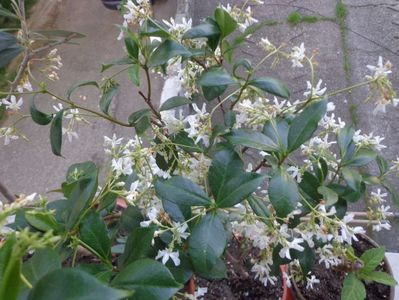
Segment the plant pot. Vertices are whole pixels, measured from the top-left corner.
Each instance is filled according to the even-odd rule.
[[[292,287],[293,288],[289,289],[292,293],[292,299],[303,300],[308,300],[303,294],[300,288],[297,283],[293,280],[292,281]],[[376,248],[380,246],[376,243],[376,242],[366,235],[360,234],[359,237],[364,240],[368,242],[372,247],[369,248]],[[391,267],[387,259],[385,257],[384,260],[384,267],[387,272],[389,275],[393,276],[392,268]],[[395,287],[393,286],[394,287],[390,287],[390,294],[388,299],[390,300],[394,300],[395,298]],[[288,270],[289,272],[291,270],[287,266]]]
[[[282,275],[283,281],[283,295],[282,300],[293,300],[295,299],[293,295],[292,289],[288,286],[286,278],[283,276]],[[279,267],[281,268],[280,269],[282,274],[285,272],[286,273],[288,273],[289,270],[288,265],[283,265]]]

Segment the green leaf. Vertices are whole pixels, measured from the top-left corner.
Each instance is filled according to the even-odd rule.
[[[350,126],[345,126],[345,127],[339,130],[337,136],[337,141],[340,151],[341,158],[345,161],[349,159],[352,155],[354,149],[353,136],[355,132],[354,128]]]
[[[5,49],[0,51],[0,68],[6,67],[5,66],[9,63],[23,51],[24,51],[25,48],[17,44],[14,45],[9,47]]]
[[[66,219],[66,229],[69,230],[75,226],[81,215],[88,206],[90,202],[93,198],[97,190],[97,169],[96,172],[89,177],[83,178],[77,181],[73,186],[69,194],[67,201],[67,210],[65,215]]]
[[[118,60],[112,61],[108,63],[105,63],[101,65],[101,73],[112,67],[116,65],[127,65],[135,63],[130,59],[131,58],[125,57],[123,58]]]
[[[81,223],[79,234],[81,240],[88,246],[87,250],[91,251],[94,255],[98,255],[102,260],[107,261],[110,259],[111,251],[111,241],[108,236],[108,232],[106,226],[104,222],[99,214],[95,212],[91,212],[85,217]]]
[[[5,32],[0,32],[0,51],[1,51],[10,47],[16,44],[17,42],[17,38],[16,40],[15,36]]]
[[[182,106],[183,105],[190,104],[193,102],[189,99],[188,99],[184,97],[176,96],[171,98],[170,98],[164,102],[161,106],[159,110],[162,111],[169,110],[178,107]]]
[[[165,26],[160,22],[156,20],[147,19],[140,28],[140,35],[145,36],[154,36],[159,37],[166,38],[170,37],[170,34]]]
[[[51,147],[53,154],[58,155],[56,156],[61,156],[62,138],[62,120],[64,111],[63,109],[56,113],[56,114],[52,121],[50,131],[50,139]]]
[[[47,125],[52,121],[53,117],[52,115],[49,115],[38,110],[35,105],[34,101],[37,95],[36,95],[31,98],[30,112],[32,120],[36,123],[40,125]]]
[[[274,143],[272,139],[263,134],[259,132],[245,129],[236,129],[229,134],[224,136],[231,144],[235,145],[239,145],[260,150],[269,152],[278,151],[278,146]]]
[[[49,212],[44,212],[36,210],[25,211],[25,218],[30,225],[39,230],[44,232],[52,230],[56,232],[60,229],[60,226],[53,215]]]
[[[377,248],[374,248],[366,250],[361,256],[360,258],[363,262],[364,265],[362,269],[361,268],[361,273],[364,274],[370,273],[370,272],[375,270],[380,263],[384,260],[385,254],[385,247],[381,247]]]
[[[355,191],[356,191],[360,190],[360,186],[362,181],[362,177],[357,170],[347,167],[343,167],[341,170],[343,177],[347,183],[349,187]]]
[[[12,13],[3,7],[2,7],[0,3],[0,16],[2,16],[8,18],[18,19],[18,17],[13,13]]]
[[[251,196],[248,197],[247,200],[252,209],[257,216],[261,217],[263,222],[266,222],[270,215],[270,213],[264,201],[261,200],[261,199],[251,195]]]
[[[380,175],[382,175],[384,174],[388,171],[389,167],[389,166],[387,162],[382,156],[378,155],[377,154],[376,161],[377,163],[380,171]]]
[[[273,206],[276,211],[277,216],[284,218],[291,212],[295,209],[300,199],[300,196],[297,185],[293,178],[285,171],[280,169],[275,172],[270,181],[269,184],[268,192],[270,200]]]
[[[16,299],[19,289],[21,280],[20,279],[20,274],[21,258],[17,256],[15,251],[16,243],[16,239],[14,235],[7,237],[6,241],[1,245],[0,252],[0,299]]]
[[[273,78],[267,77],[263,77],[253,80],[248,83],[251,86],[253,86],[273,95],[287,99],[290,97],[290,93],[288,88],[286,84],[279,80]]]
[[[288,146],[288,138],[289,126],[286,120],[280,119],[272,119],[268,121],[264,125],[263,129],[263,133],[271,139],[279,148],[281,153],[285,153]]]
[[[341,292],[341,299],[344,300],[364,300],[366,297],[366,291],[363,283],[358,279],[354,273],[349,273],[345,278],[344,282],[343,283],[343,288]]]
[[[141,259],[143,260],[138,260],[130,264],[119,273],[112,282],[112,285],[121,288],[135,291],[134,296],[128,299],[137,300],[168,300],[183,286],[176,282],[170,271],[161,263],[151,259]]]
[[[261,185],[266,176],[255,173],[241,173],[228,179],[222,186],[216,199],[216,203],[219,208],[231,207],[239,203],[254,192]]]
[[[208,176],[208,180],[212,193],[217,200],[222,198],[220,195],[223,189],[227,182],[236,176],[244,173],[243,170],[243,163],[239,155],[234,151],[230,149],[225,149],[216,153],[213,158],[212,163],[209,169]]]
[[[73,86],[69,88],[66,94],[66,98],[70,100],[71,96],[75,90],[79,89],[80,87],[89,86],[93,86],[97,88],[98,90],[99,86],[96,81],[84,81],[73,85]]]
[[[165,181],[159,180],[155,183],[155,189],[157,194],[161,199],[169,201],[175,203],[179,205],[202,206],[208,206],[212,203],[205,192],[196,184],[188,179],[184,178],[180,176],[175,176]]]
[[[189,241],[189,254],[194,268],[197,274],[205,278],[212,279],[221,278],[226,275],[226,269],[220,266],[220,257],[223,253],[227,242],[227,235],[221,220],[216,214],[208,214],[197,224],[196,224],[192,231]]]
[[[228,128],[232,128],[236,123],[236,113],[234,111],[230,110],[224,114],[224,123]]]
[[[396,189],[395,186],[385,180],[384,179],[383,186],[389,191],[391,198],[392,202],[395,203],[396,206],[399,206],[399,194]]]
[[[231,76],[224,68],[220,67],[213,67],[202,73],[199,79],[198,80],[198,84],[202,86],[210,87],[219,86],[230,85],[235,83],[234,79]]]
[[[209,22],[205,21],[203,23],[193,27],[187,31],[186,32],[183,36],[183,39],[190,39],[201,38],[208,37],[206,38],[217,36],[221,34],[220,28],[216,24]]]
[[[324,200],[326,201],[326,205],[328,206],[333,205],[338,201],[338,194],[333,190],[325,186],[320,186],[319,188],[318,186],[317,192],[322,195]]]
[[[302,274],[307,274],[312,270],[314,263],[315,265],[316,258],[315,251],[311,248],[309,246],[307,242],[305,242],[301,244],[303,245],[304,249],[303,251],[291,250],[290,251],[294,253],[292,255],[294,259],[298,259],[299,261],[302,272]]]
[[[129,80],[135,85],[138,86],[140,85],[140,66],[137,64],[135,64],[128,68],[127,72]]]
[[[109,109],[111,102],[117,93],[119,88],[119,84],[115,84],[117,83],[113,84],[109,87],[104,90],[102,96],[101,96],[99,105],[102,112],[103,112],[106,114],[108,114]]]
[[[135,127],[136,133],[138,135],[143,135],[146,131],[147,129],[151,127],[151,110],[149,109],[143,109],[132,113],[129,117],[128,122]]]
[[[295,117],[291,124],[288,135],[288,150],[291,152],[295,150],[312,137],[313,134],[316,130],[319,122],[325,114],[327,109],[327,99],[312,101],[300,114]]]
[[[174,41],[170,40],[166,40],[161,44],[160,44],[157,48],[152,54],[149,61],[149,67],[153,67],[165,64],[166,63],[172,58],[178,56],[189,57],[192,55],[190,51],[188,51],[185,47],[178,43]]]
[[[138,61],[139,53],[139,46],[137,40],[131,37],[126,37],[124,40],[126,49],[130,58],[135,59],[133,60]]]
[[[156,228],[154,225],[149,227],[138,227],[133,229],[129,235],[125,245],[125,249],[123,254],[119,258],[118,262],[121,269],[122,268],[139,259],[145,258],[149,257],[152,252],[153,252],[152,247],[152,242]]]
[[[140,227],[140,221],[141,223],[144,219],[141,213],[141,210],[135,206],[133,206],[129,205],[122,213],[122,215],[119,224],[119,230],[123,232],[124,234],[132,232],[135,228]]]
[[[237,26],[238,26],[237,23],[231,16],[227,11],[221,8],[216,8],[214,15],[216,21],[220,29],[221,33],[221,38],[223,38],[229,35],[236,30]]]
[[[185,151],[190,153],[193,152],[200,152],[200,153],[204,152],[204,149],[200,147],[202,146],[196,144],[194,140],[192,138],[188,137],[188,133],[184,131],[181,131],[175,135],[171,137],[172,142],[177,146]]]
[[[388,273],[376,271],[372,271],[372,272],[365,274],[361,273],[361,278],[364,280],[375,282],[390,286],[394,286],[398,284],[396,280],[390,275]]]
[[[33,288],[29,294],[28,300],[46,300],[63,299],[86,300],[90,299],[103,300],[113,300],[124,299],[132,294],[132,292],[115,289],[104,285],[93,276],[85,272],[75,269],[59,269],[49,273],[40,280]]]
[[[358,167],[363,166],[364,166],[375,160],[378,154],[374,151],[369,149],[359,149],[351,159],[342,165]]]
[[[204,98],[208,101],[210,101],[221,95],[225,92],[228,87],[228,85],[222,85],[220,86],[202,86],[202,90],[204,95]]]
[[[61,263],[61,259],[58,253],[54,250],[47,248],[35,250],[33,257],[32,257],[22,265],[22,273],[29,282],[34,285],[44,276],[49,273],[62,267]]]

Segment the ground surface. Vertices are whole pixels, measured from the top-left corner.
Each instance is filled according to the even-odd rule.
[[[307,49],[317,49],[320,53],[317,77],[323,79],[329,90],[334,90],[362,80],[367,71],[366,64],[376,64],[379,55],[391,61],[394,65],[392,80],[397,90],[399,90],[399,0],[343,0],[347,15],[338,17],[336,11],[337,0],[264,0],[265,4],[252,7],[258,20],[272,20],[276,25],[265,27],[262,32],[254,36],[256,42],[262,37],[267,37],[276,44],[284,42],[290,45],[297,45],[304,42]],[[0,144],[0,177],[4,184],[14,193],[44,192],[48,189],[57,188],[64,177],[68,165],[74,162],[92,160],[101,166],[105,163],[102,149],[103,135],[110,135],[114,132],[128,136],[131,132],[117,128],[100,120],[79,131],[80,140],[72,144],[66,142],[63,147],[64,159],[53,156],[48,143],[48,130],[27,122],[21,129],[31,140],[27,148],[23,141],[14,142],[6,148]],[[60,93],[65,92],[69,86],[80,80],[101,79],[98,61],[110,61],[123,55],[121,44],[115,40],[119,30],[112,24],[121,24],[121,18],[117,12],[104,9],[99,0],[73,1],[63,1],[49,0],[40,2],[33,16],[33,23],[36,28],[59,28],[78,31],[86,34],[87,38],[81,41],[81,46],[63,46],[60,51],[65,66],[60,74],[64,85],[54,84],[54,88]],[[387,114],[372,115],[374,105],[363,103],[368,89],[362,89],[350,94],[341,95],[330,100],[335,102],[338,112],[346,122],[353,123],[364,131],[388,137],[383,143],[388,147],[383,154],[389,159],[395,159],[399,152],[399,122],[397,116],[398,108],[390,108]],[[308,79],[304,70],[298,69],[293,72],[289,65],[273,70],[266,64],[260,69],[260,74],[280,77],[290,84],[295,98],[301,98]],[[129,112],[142,108],[144,105],[137,95],[137,90],[128,83],[127,79],[120,77],[122,88],[113,111],[117,117],[127,118]],[[203,0],[193,0],[194,23],[198,23],[200,19],[212,13],[219,1]],[[398,252],[399,246],[398,223],[394,223],[394,231],[372,236],[387,246],[389,250]],[[155,14],[162,19],[174,16],[176,5],[174,0],[159,0],[155,6]],[[295,11],[308,16],[315,16],[319,19],[314,23],[303,22],[296,25],[289,25],[286,18]],[[95,109],[98,102],[98,94],[89,89],[83,91],[87,98],[86,103]],[[260,50],[252,45],[241,52],[250,56],[255,61],[260,59]],[[154,93],[159,96],[162,85],[162,80],[158,79]],[[240,0],[223,1],[222,4],[244,2]],[[396,186],[399,186],[399,180],[395,179]],[[46,106],[40,103],[41,108]]]

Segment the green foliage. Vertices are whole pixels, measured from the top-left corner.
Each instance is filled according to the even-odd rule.
[[[51,123],[50,134],[50,139],[51,147],[53,154],[58,155],[56,156],[61,156],[62,138],[62,122],[64,111],[64,109],[63,109],[56,113]]]
[[[336,16],[338,20],[343,20],[346,18],[348,11],[347,13],[347,8],[345,4],[341,1],[339,1],[336,5]]]
[[[302,17],[300,13],[296,11],[292,12],[287,16],[287,22],[292,25],[296,25],[300,23],[302,19]]]

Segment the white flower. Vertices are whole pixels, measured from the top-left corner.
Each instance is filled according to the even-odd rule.
[[[179,244],[180,242],[181,244],[181,239],[187,239],[191,233],[187,232],[188,227],[187,223],[181,224],[178,222],[173,222],[173,226],[174,226],[173,232]]]
[[[305,48],[304,43],[300,43],[302,44],[298,47],[298,46],[293,47],[290,56],[292,64],[292,67],[303,67],[303,66],[302,62],[305,57],[305,53],[306,49]]]
[[[121,174],[125,175],[129,175],[133,173],[132,164],[132,162],[130,158],[128,157],[125,157],[117,159],[112,159],[112,167],[115,172],[119,175]]]
[[[78,136],[77,132],[73,131],[71,127],[70,129],[69,127],[67,128],[62,128],[62,134],[67,136],[69,142],[72,142],[74,138],[77,139],[80,137]]]
[[[157,256],[154,258],[157,260],[161,258],[162,258],[162,263],[165,264],[166,264],[169,259],[171,259],[175,265],[175,266],[179,266],[180,265],[179,252],[173,252],[169,249],[164,249],[166,250],[159,250]]]
[[[384,197],[387,197],[387,193],[381,193],[381,189],[377,189],[377,192],[371,192],[371,201],[375,202],[376,203],[381,203],[386,202],[386,198],[385,200]]]
[[[131,184],[129,191],[128,190],[126,197],[125,195],[127,202],[128,200],[131,204],[135,198],[136,198],[138,194],[137,190],[139,183],[138,179]]]
[[[383,77],[387,77],[388,74],[392,73],[391,68],[391,64],[388,60],[384,65],[383,62],[383,58],[380,56],[379,55],[377,66],[367,65],[367,67],[370,71],[374,72],[373,77],[374,78]]]
[[[11,141],[11,140],[15,140],[19,138],[17,134],[16,136],[16,132],[15,128],[11,127],[2,127],[4,128],[0,128],[0,138],[3,137],[4,137],[4,145],[8,145]]]
[[[302,181],[302,174],[300,169],[296,166],[289,166],[291,167],[287,168],[287,172],[289,172],[292,177],[299,183]]]
[[[288,243],[287,245],[280,250],[279,254],[281,258],[287,258],[291,260],[290,249],[294,249],[301,252],[304,250],[304,247],[298,244],[305,242],[304,241],[302,238],[294,238],[293,241],[289,242]]]
[[[63,105],[60,103],[57,104],[59,105],[53,105],[54,110],[57,112],[61,111],[63,109]]]
[[[104,146],[106,147],[110,146],[112,149],[116,148],[116,146],[120,145],[123,140],[123,138],[117,138],[115,133],[114,132],[112,139],[106,136],[104,136]]]
[[[392,226],[390,224],[388,221],[383,221],[385,222],[378,221],[378,223],[372,226],[372,230],[378,232],[382,230],[382,229],[389,230],[390,230]]]
[[[13,95],[11,95],[10,98],[10,100],[3,99],[2,102],[6,107],[6,109],[14,111],[20,110],[20,109],[23,104],[23,99],[21,98],[17,101],[15,96]]]
[[[208,288],[207,287],[201,288],[203,287],[198,287],[197,291],[195,293],[195,298],[199,299],[200,298],[204,296],[208,291]]]
[[[143,227],[148,227],[153,223],[157,223],[157,217],[159,213],[158,209],[154,207],[152,207],[147,214],[147,216],[149,219],[150,220],[140,222],[140,226]]]
[[[321,89],[322,80],[320,79],[317,84],[316,87],[313,87],[311,83],[308,80],[307,83],[307,87],[308,91],[304,92],[304,96],[308,97],[309,96],[313,98],[314,97],[319,97],[323,95],[325,93],[327,89],[326,87],[322,88]],[[332,104],[334,108],[331,107],[331,103],[330,105],[330,109],[334,110],[335,107],[334,104]]]
[[[315,284],[319,284],[320,282],[320,280],[316,278],[316,276],[315,275],[311,275],[311,277],[306,277],[307,282],[306,287],[308,290],[309,288],[313,289],[313,285]]]

